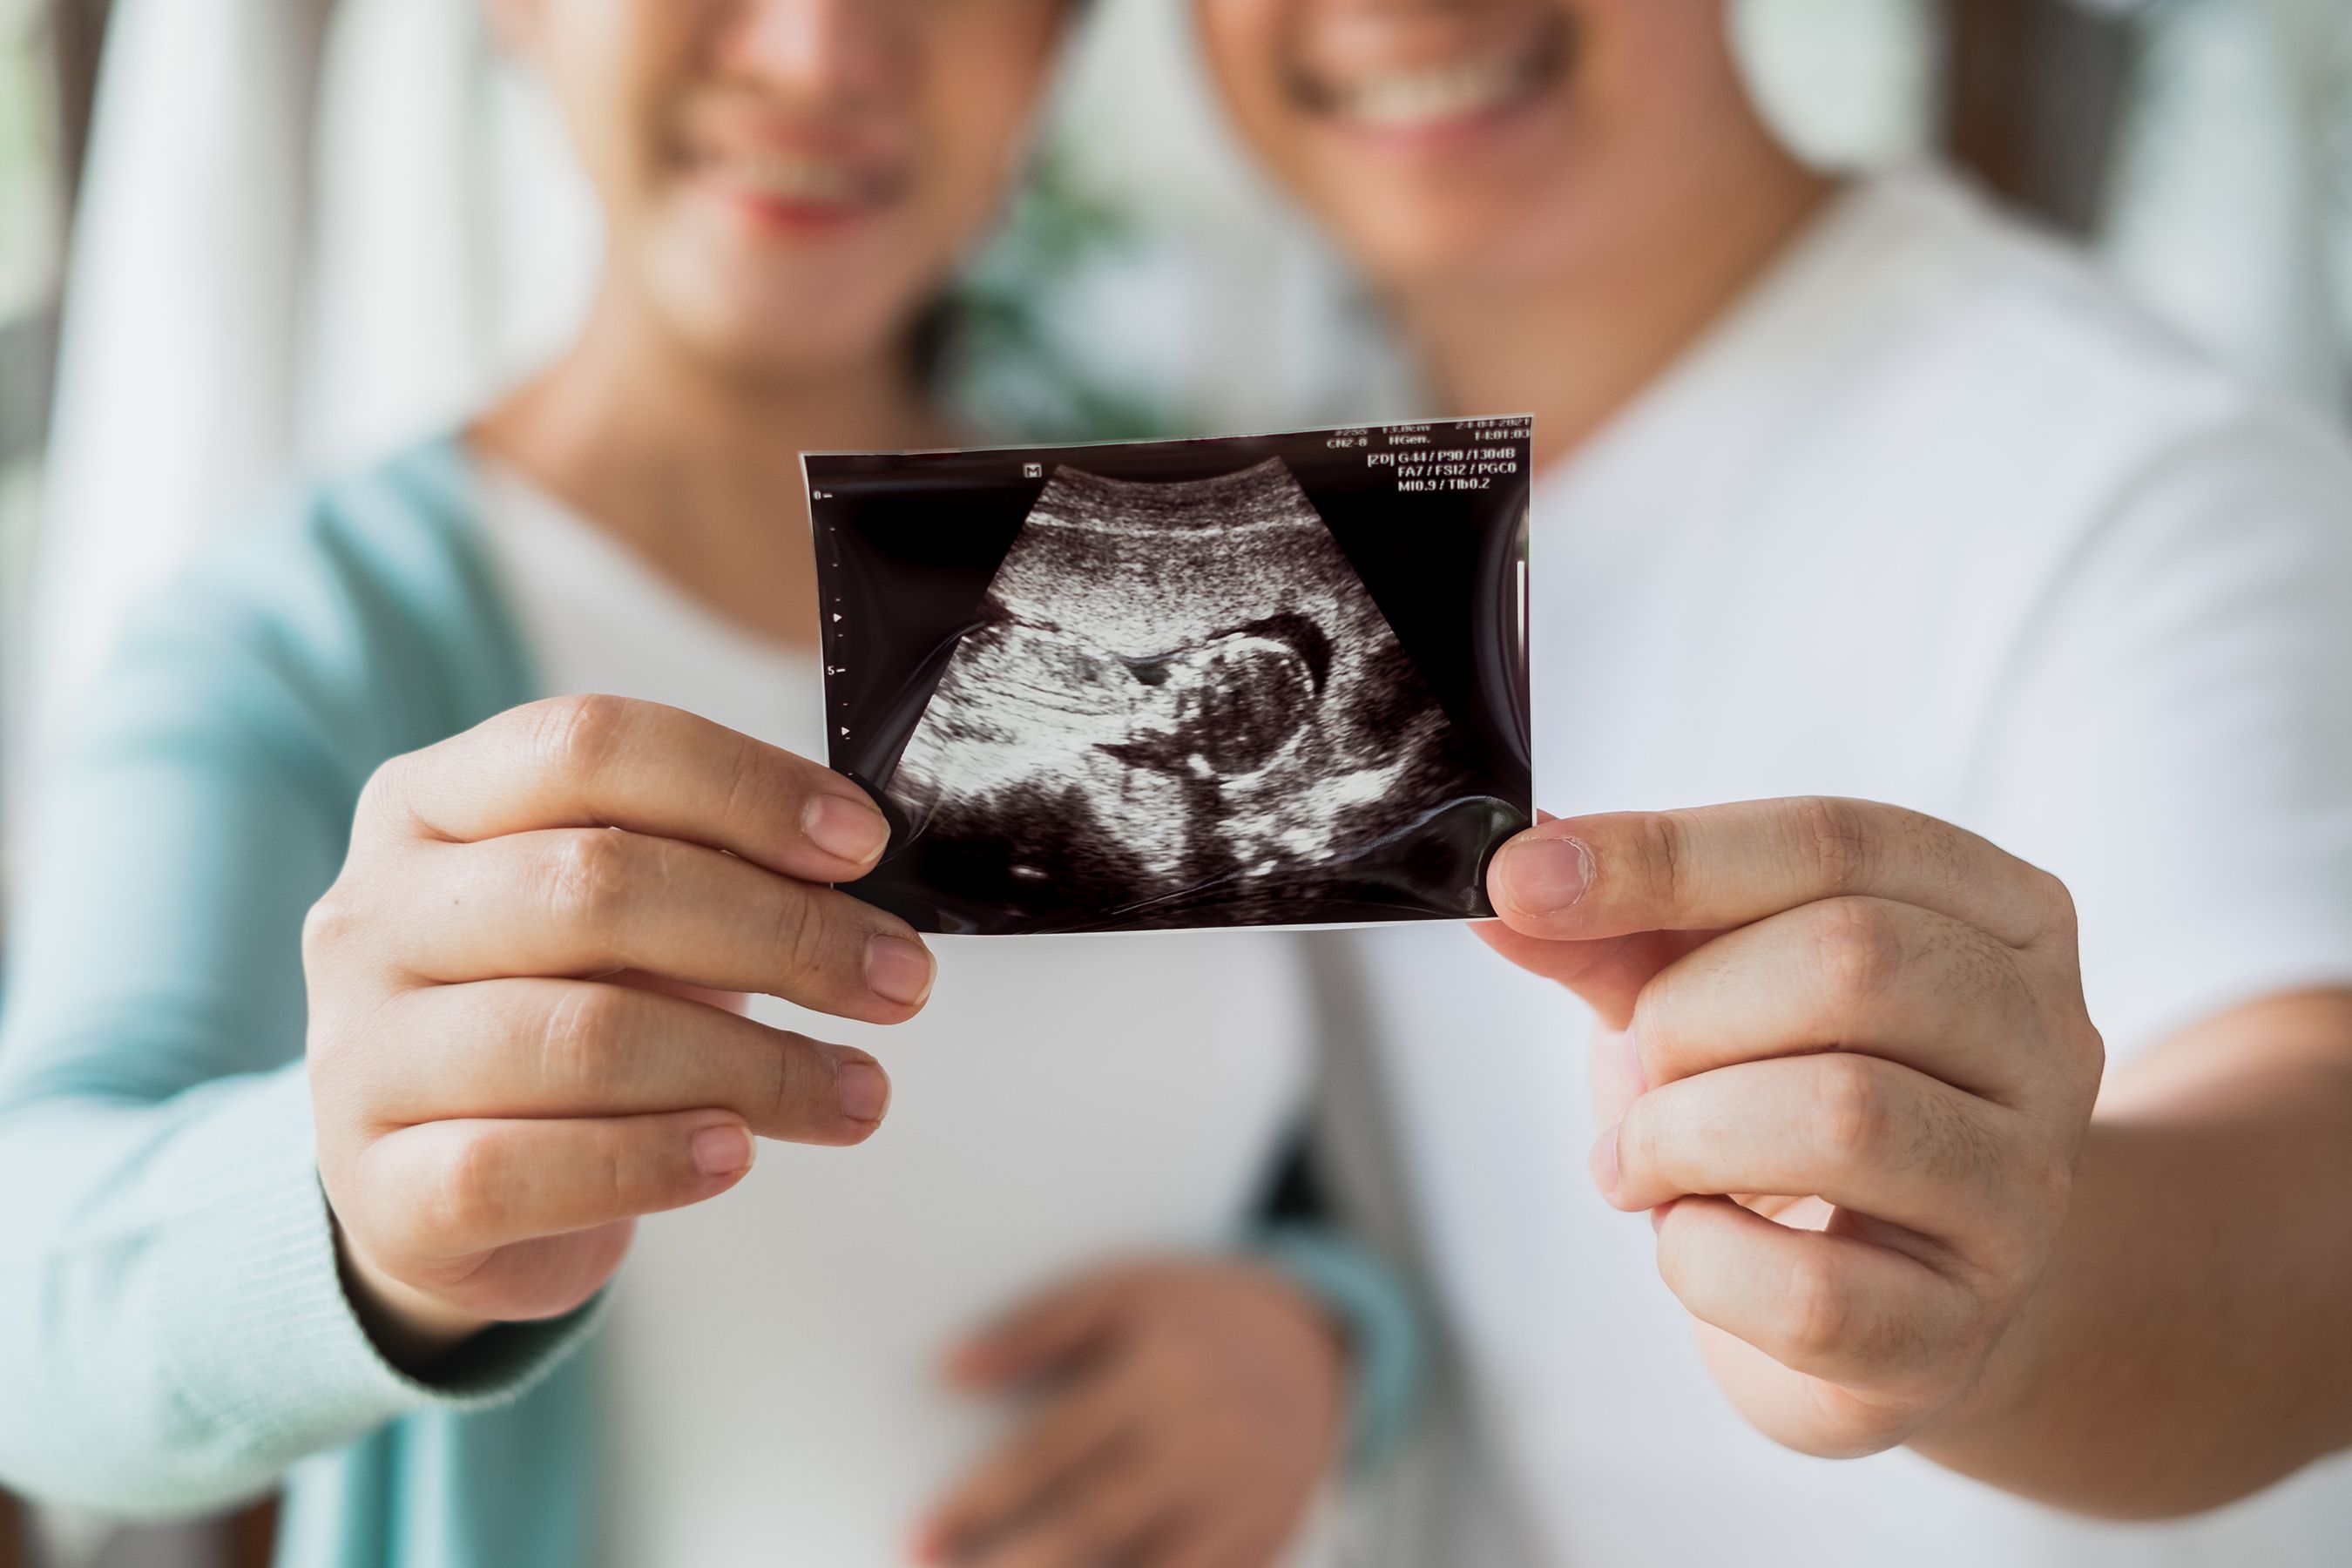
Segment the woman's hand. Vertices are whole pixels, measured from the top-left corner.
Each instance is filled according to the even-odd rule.
[[[918,1539],[919,1559],[987,1568],[1089,1568],[1111,1561],[1139,1568],[1265,1568],[1281,1558],[1330,1468],[1343,1436],[1346,1350],[1323,1308],[1275,1271],[1242,1263],[1190,1261],[1113,1268],[1051,1291],[961,1348],[950,1369],[957,1383],[977,1393],[1044,1384],[1045,1398],[1022,1431],[960,1485],[936,1510]]]
[[[1595,1091],[1607,1127],[1591,1156],[1595,1181],[1616,1207],[1654,1213],[1662,1276],[1696,1319],[1711,1369],[1751,1422],[1786,1445],[1825,1457],[1867,1453],[1915,1437],[1970,1388],[2035,1289],[2053,1253],[2100,1079],[2104,1050],[2084,1006],[2072,901],[2058,880],[1949,824],[1892,807],[1843,800],[1802,799],[1546,823],[1503,848],[1489,877],[1501,922],[1480,930],[1511,961],[1576,989],[1601,1016]]]
[[[592,696],[533,703],[381,768],[363,792],[343,873],[309,915],[302,945],[311,1012],[308,1047],[322,1180],[337,1224],[347,1287],[387,1354],[416,1367],[491,1321],[560,1316],[593,1295],[619,1264],[636,1215],[698,1203],[732,1186],[753,1163],[753,1136],[845,1146],[870,1135],[887,1106],[888,1081],[870,1056],[752,1024],[712,994],[767,993],[839,1016],[894,1024],[919,1011],[932,984],[931,957],[903,922],[824,885],[864,876],[887,846],[887,822],[854,784],[822,767],[683,712],[647,703]]]

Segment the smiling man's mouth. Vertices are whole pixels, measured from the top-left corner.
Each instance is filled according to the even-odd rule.
[[[1364,129],[1391,132],[1429,131],[1502,115],[1549,92],[1562,77],[1572,55],[1572,29],[1565,14],[1553,12],[1516,42],[1454,58],[1410,65],[1360,67],[1344,72],[1318,71],[1302,64],[1293,72],[1292,89],[1297,100],[1310,110]]]

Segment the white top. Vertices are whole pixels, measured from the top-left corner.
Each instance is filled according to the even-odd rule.
[[[1531,562],[1539,801],[1560,815],[1822,793],[1889,800],[1955,820],[2063,876],[2079,900],[2088,1002],[2116,1058],[2217,1009],[2289,987],[2352,982],[2352,468],[2329,435],[2251,401],[2112,300],[2101,282],[1939,177],[1913,174],[1846,195],[1733,320],[1538,491]],[[1462,1343],[1470,1431],[1494,1460],[1440,1481],[1436,1546],[1400,1540],[1400,1563],[1482,1564],[1934,1565],[2341,1563],[2352,1537],[2352,1459],[2326,1462],[2257,1501],[2181,1525],[2121,1528],[2073,1521],[1958,1479],[1904,1451],[1843,1465],[1792,1455],[1747,1427],[1703,1371],[1680,1309],[1655,1274],[1651,1227],[1605,1206],[1589,1181],[1588,1014],[1567,992],[1509,968],[1461,931],[1394,929],[1350,939],[1378,999],[1383,1062],[1408,1153],[1420,1238]],[[1531,1544],[1479,1552],[1484,1538],[1511,1511]]]
[[[1291,938],[1217,933],[1009,941],[940,939],[935,999],[920,1019],[895,1030],[842,1023],[761,998],[754,1017],[874,1051],[895,1079],[890,1118],[868,1145],[846,1152],[763,1142],[753,1173],[718,1201],[641,1222],[599,1350],[608,1384],[602,1552],[614,1567],[898,1563],[920,1511],[1007,1426],[1008,1411],[949,1395],[936,1375],[950,1341],[1062,1275],[1144,1249],[1220,1246],[1243,1226],[1303,1091],[1308,1057],[1307,990]],[[484,510],[493,548],[548,692],[603,692],[667,701],[809,756],[823,757],[821,687],[813,658],[782,651],[719,622],[628,552],[512,474],[484,464]]]

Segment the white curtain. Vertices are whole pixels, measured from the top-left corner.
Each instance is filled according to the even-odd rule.
[[[594,230],[580,184],[537,97],[490,50],[476,0],[116,0],[73,255],[34,592],[26,701],[11,718],[12,837],[37,812],[39,782],[71,728],[77,703],[131,613],[203,541],[305,471],[350,463],[455,420],[563,335],[582,307],[595,266]]]
[[[265,485],[280,468],[294,411],[295,326],[286,305],[300,288],[313,9],[306,0],[119,0],[101,79],[82,208],[69,264],[69,289],[29,637],[30,682],[10,756],[29,777],[49,750],[79,686],[111,644],[123,602],[167,572],[206,521]]]
[[[506,383],[562,344],[584,311],[596,272],[598,232],[592,202],[542,96],[491,47],[478,0],[343,0],[327,47],[319,131],[318,237],[302,381],[307,394],[299,452],[310,466],[360,463],[397,444],[448,426]]]

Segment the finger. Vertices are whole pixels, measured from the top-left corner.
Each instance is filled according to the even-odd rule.
[[[1167,1521],[1129,1561],[1129,1568],[1262,1568],[1288,1560],[1285,1552],[1297,1531],[1270,1531],[1253,1524],[1237,1524],[1217,1516],[1217,1510],[1195,1510]]]
[[[820,1011],[880,1023],[900,1022],[927,1001],[935,973],[931,956],[906,923],[847,894],[781,876],[730,855],[686,842],[607,829],[576,828],[519,833],[482,842],[422,846],[419,875],[398,881],[383,917],[394,933],[394,958],[416,979],[445,983],[520,975],[591,975],[634,968],[713,990],[768,993]]]
[[[371,1216],[370,1234],[382,1252],[422,1263],[468,1257],[537,1237],[562,1235],[704,1201],[731,1187],[751,1167],[754,1146],[748,1128],[732,1113],[705,1110],[646,1116],[560,1121],[443,1121],[404,1129],[374,1141],[355,1164],[357,1201]]]
[[[604,696],[575,696],[536,702],[502,713],[456,737],[387,764],[367,786],[378,812],[362,812],[363,820],[387,819],[417,835],[467,842],[545,828],[613,826],[727,850],[784,876],[816,881],[850,880],[871,869],[888,842],[887,820],[856,785],[826,768],[691,714],[658,704]]]
[[[1634,1007],[1633,1031],[1646,1081],[1661,1085],[1739,1061],[1834,1047],[1885,1057],[2004,1103],[2013,1103],[2033,1085],[2073,1068],[2053,1054],[2018,1048],[2043,1037],[2039,1001],[2015,951],[1976,928],[1916,906],[1869,898],[1840,898],[1809,904],[1729,932],[1664,969],[1643,989]]]
[[[1097,1568],[1101,1564],[1125,1561],[1177,1506],[1169,1482],[1134,1458],[1113,1456],[1086,1468],[1048,1500],[990,1542],[972,1561],[982,1568]]]
[[[1650,1209],[1683,1195],[1759,1194],[1816,1196],[1971,1253],[1975,1237],[1997,1235],[2010,1206],[2007,1152],[2019,1138],[2021,1117],[1901,1066],[1870,1057],[1830,1053],[1739,1064],[1650,1090],[1633,1104],[1613,1136],[1604,1133],[1594,1152],[1595,1175],[1612,1203],[1626,1210]]]
[[[1544,825],[1517,837],[1496,856],[1489,886],[1500,917],[1521,934],[1552,941],[1587,941],[1649,931],[1717,930],[1738,926],[1827,897],[1864,896],[1913,903],[1983,929],[2013,946],[2027,946],[2072,927],[2071,906],[2056,879],[1962,829],[1916,813],[1870,802],[1807,797],[1666,812],[1591,816]]]
[[[1588,1055],[1588,1077],[1597,1127],[1603,1130],[1619,1125],[1632,1103],[1650,1088],[1641,1059],[1638,1045],[1631,1032],[1595,1026]]]
[[[759,1136],[792,1142],[843,1146],[868,1139],[887,1110],[889,1079],[870,1054],[760,1025],[728,1010],[651,990],[588,981],[518,979],[422,988],[388,1005],[352,1048],[371,1053],[355,1078],[367,1085],[364,1113],[380,1124],[404,1125],[436,1121],[601,1118],[709,1108],[731,1110]]]
[[[920,1533],[922,1553],[929,1558],[961,1551],[1005,1528],[1064,1481],[1114,1444],[1129,1415],[1131,1402],[1125,1390],[1107,1379],[1098,1379],[1055,1401],[973,1469],[932,1510]]]
[[[1046,1290],[960,1344],[950,1359],[950,1376],[971,1387],[991,1387],[1027,1380],[1060,1367],[1091,1352],[1115,1327],[1130,1282],[1123,1271],[1096,1272]]]
[[[1790,1370],[1837,1384],[1895,1389],[1906,1375],[1934,1376],[1949,1363],[1949,1348],[1977,1316],[1964,1285],[1899,1252],[1838,1234],[1794,1229],[1757,1215],[1723,1198],[1686,1198],[1674,1204],[1659,1219],[1657,1262],[1663,1279],[1691,1315],[1741,1340]]]
[[[1491,949],[1515,965],[1573,990],[1591,1005],[1606,1027],[1621,1030],[1627,1026],[1640,991],[1661,969],[1704,943],[1710,933],[1658,931],[1583,942],[1549,941],[1523,934],[1499,921],[1480,922],[1472,928]]]
[[[624,969],[595,976],[601,983],[630,986],[698,1002],[740,1016],[748,1016],[751,996],[745,993],[699,986],[639,970]]]

